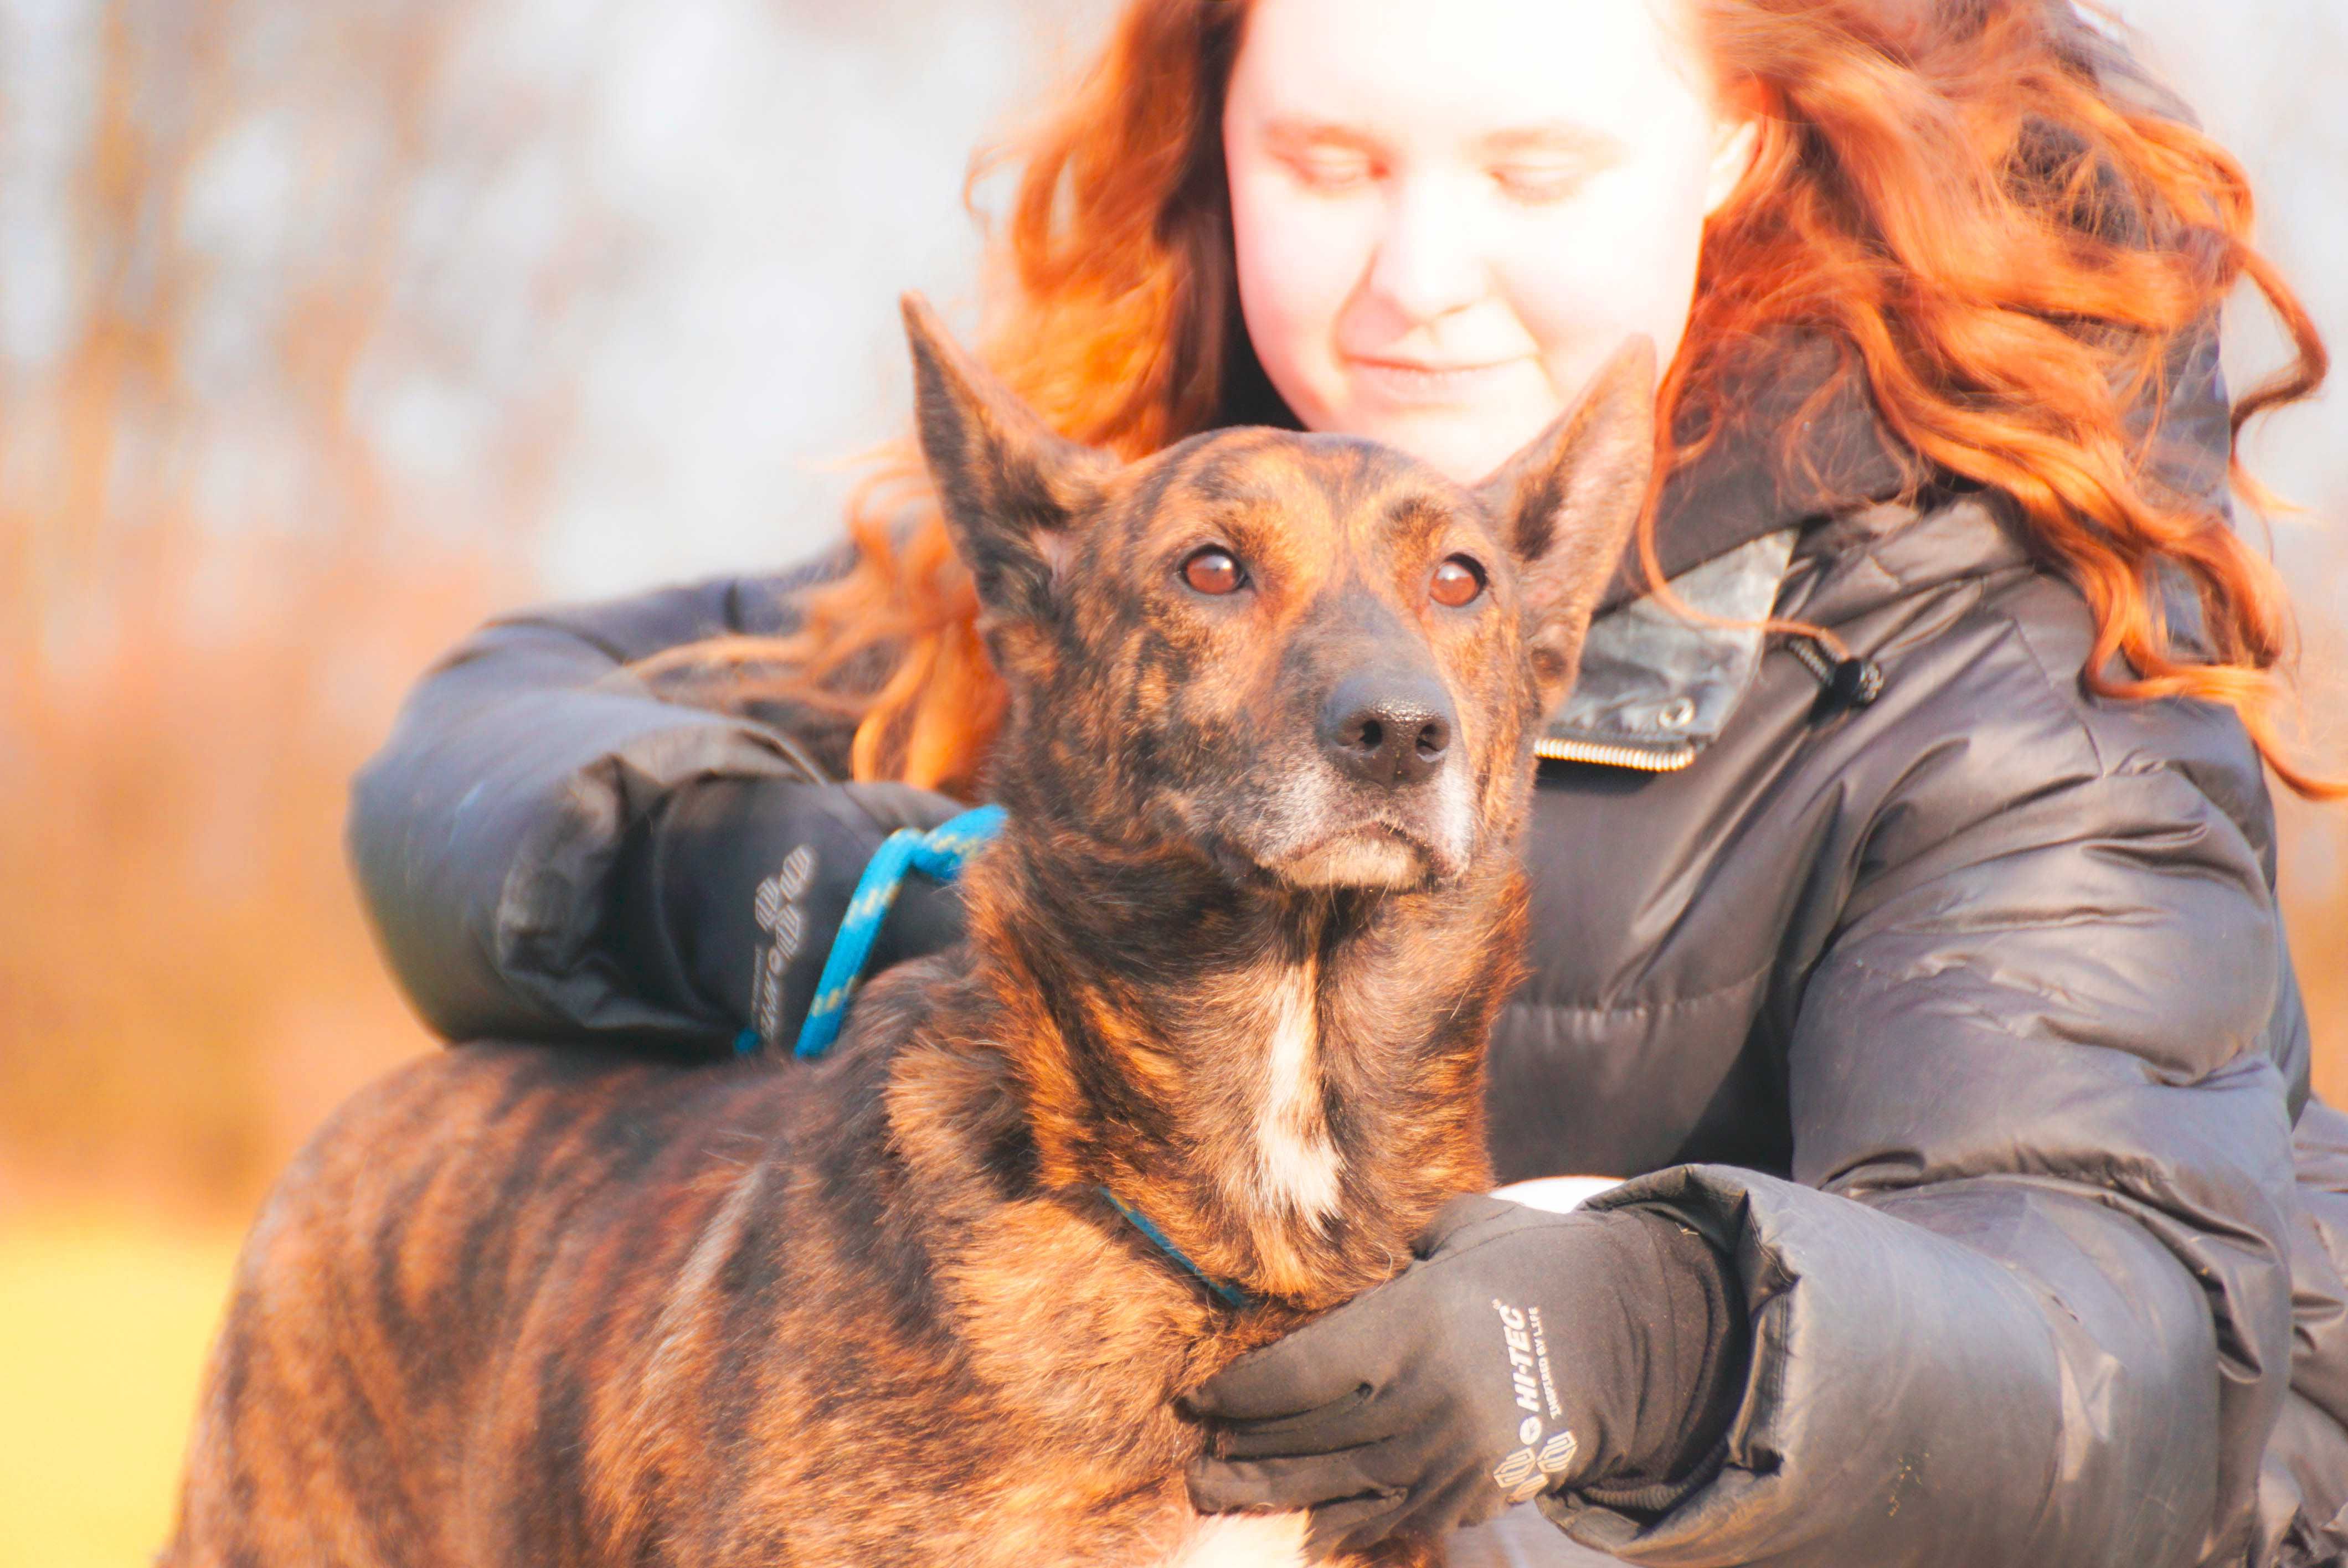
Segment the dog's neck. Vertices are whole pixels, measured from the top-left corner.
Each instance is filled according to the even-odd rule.
[[[1327,1306],[1396,1272],[1416,1231],[1447,1195],[1486,1184],[1481,1059],[1492,1016],[1516,979],[1522,917],[1520,881],[1508,855],[1437,890],[1386,894],[1306,892],[1231,878],[1200,857],[1112,853],[1015,825],[969,877],[971,982],[986,999],[985,1043],[1006,1058],[1040,1186],[1072,1192],[1101,1186],[1146,1215],[1203,1272],[1244,1292],[1308,1307]]]

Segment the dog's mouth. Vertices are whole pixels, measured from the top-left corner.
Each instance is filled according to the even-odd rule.
[[[1298,890],[1425,891],[1465,876],[1480,844],[1471,778],[1456,770],[1427,785],[1404,791],[1365,789],[1309,762],[1302,766],[1283,765],[1229,794],[1178,794],[1173,804],[1190,836],[1238,880],[1266,879]]]
[[[1346,828],[1321,838],[1269,864],[1265,868],[1292,886],[1323,889],[1399,890],[1420,887],[1447,873],[1435,851],[1414,836],[1385,823],[1373,823]]]

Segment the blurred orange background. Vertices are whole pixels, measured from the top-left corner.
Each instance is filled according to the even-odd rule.
[[[428,1041],[383,974],[352,898],[339,845],[346,782],[429,657],[499,607],[798,559],[829,540],[847,477],[830,459],[895,431],[905,402],[891,301],[906,286],[967,301],[976,242],[959,200],[963,156],[1097,29],[1107,0],[0,0],[0,1568],[141,1562],[161,1542],[198,1369],[241,1227],[277,1168],[338,1099]],[[2337,343],[2348,344],[2348,22],[2333,0],[2136,0],[2147,51],[2244,157],[2265,197],[2268,240]],[[2348,757],[2348,453],[2336,399],[2279,419],[2252,446],[2260,470],[2309,510],[2271,526],[2307,625],[2312,726],[2331,758]],[[2348,810],[2286,806],[2285,895],[2328,1093],[2348,1101]],[[2273,346],[2250,322],[2237,323],[2238,383]]]

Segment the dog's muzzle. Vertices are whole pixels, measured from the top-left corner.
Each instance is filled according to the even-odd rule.
[[[1367,786],[1333,766],[1314,766],[1308,780],[1288,794],[1289,812],[1259,862],[1292,886],[1399,890],[1421,887],[1464,874],[1474,851],[1477,825],[1470,772],[1456,758],[1450,765],[1432,768],[1420,784],[1406,789]]]

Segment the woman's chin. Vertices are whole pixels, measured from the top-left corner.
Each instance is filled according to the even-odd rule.
[[[1480,483],[1547,427],[1559,411],[1544,389],[1544,397],[1481,398],[1438,405],[1363,406],[1342,432],[1391,446],[1468,487]]]

